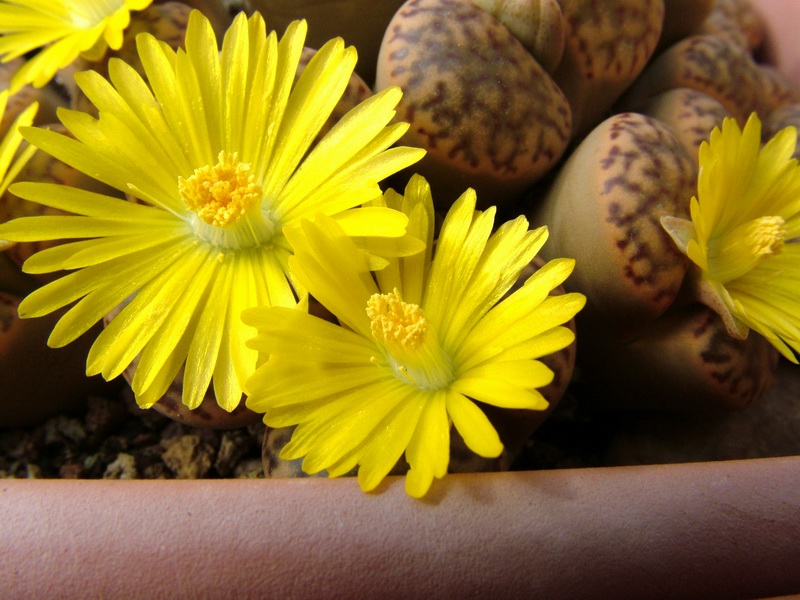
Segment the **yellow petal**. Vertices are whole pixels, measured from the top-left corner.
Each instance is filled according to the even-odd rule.
[[[538,410],[544,410],[548,407],[548,403],[538,391],[524,388],[516,384],[492,378],[470,377],[458,378],[451,386],[452,389],[476,400],[503,408]]]
[[[468,379],[495,380],[499,383],[505,383],[524,388],[539,388],[550,384],[554,376],[552,370],[543,363],[536,360],[514,360],[510,361],[494,361],[486,363],[459,374],[457,381]]]
[[[446,409],[446,392],[442,390],[430,396],[420,418],[415,431],[408,445],[406,455],[410,468],[407,474],[405,486],[407,493],[413,497],[419,498],[425,495],[429,489],[434,477],[441,478],[445,476],[449,462],[450,438],[450,422]]]
[[[247,387],[250,392],[246,405],[255,412],[264,413],[267,420],[273,427],[285,427],[309,420],[315,415],[318,408],[328,401],[337,400],[351,393],[358,393],[384,379],[384,375],[372,364],[358,366],[345,363],[338,365],[278,360],[274,357],[257,369],[247,382]]]
[[[191,409],[197,408],[203,400],[212,378],[219,353],[219,348],[223,338],[223,329],[228,311],[229,299],[233,283],[233,269],[229,262],[223,262],[220,266],[211,287],[207,290],[202,301],[204,305],[190,346],[185,369],[182,402]]]
[[[196,327],[199,317],[202,299],[205,295],[205,291],[216,272],[217,261],[213,259],[211,249],[206,249],[205,253],[198,252],[191,262],[195,270],[192,276],[182,284],[181,292],[164,323],[158,329],[143,350],[135,373],[132,387],[138,396],[153,387],[162,387],[173,380],[179,366],[171,366],[175,357],[180,355],[180,360],[177,364],[182,365],[186,358],[192,333]],[[174,373],[169,381],[161,380],[168,377],[165,371]]]
[[[258,330],[258,336],[248,343],[251,347],[267,354],[274,353],[297,360],[306,360],[311,362],[352,363],[362,361],[368,363],[371,356],[378,352],[377,347],[361,336],[332,323],[297,310],[280,307],[250,309],[244,313],[245,322]]]
[[[453,421],[454,425],[470,450],[483,457],[492,458],[499,456],[503,449],[503,446],[496,431],[485,415],[475,404],[460,393],[455,391],[449,391],[446,400],[447,411]]]
[[[121,374],[138,354],[168,316],[170,310],[194,275],[201,260],[182,260],[180,255],[175,257],[175,261],[139,289],[132,300],[102,331],[90,350],[87,360],[87,373],[92,374],[101,373],[105,379],[110,380]]]
[[[370,438],[361,458],[358,473],[358,482],[363,491],[371,491],[378,485],[396,464],[407,447],[418,425],[421,414],[430,394],[415,392],[399,405],[397,409],[385,419]]]

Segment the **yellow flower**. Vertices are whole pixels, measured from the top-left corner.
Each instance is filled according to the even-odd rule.
[[[428,243],[426,252],[389,260],[385,269],[372,273],[362,254],[332,219],[318,219],[291,233],[296,254],[289,260],[294,274],[338,319],[342,327],[290,308],[253,308],[242,315],[260,334],[249,344],[269,358],[249,380],[248,408],[264,413],[264,422],[272,427],[298,426],[280,455],[288,460],[305,456],[302,469],[312,474],[326,469],[330,477],[342,475],[359,465],[358,480],[365,492],[374,489],[404,454],[410,466],[405,488],[414,498],[424,496],[434,479],[445,476],[449,461],[449,430],[453,423],[471,450],[484,457],[497,457],[503,449],[499,436],[475,401],[506,408],[545,409],[548,403],[536,389],[551,382],[554,373],[537,359],[567,346],[575,339],[571,330],[564,326],[586,302],[582,294],[547,295],[573,271],[573,259],[553,260],[529,278],[521,288],[504,298],[525,265],[531,261],[548,237],[546,227],[530,231],[524,216],[504,224],[492,235],[495,209],[476,211],[474,191],[463,193],[446,216],[432,259],[433,213],[430,190],[422,177],[413,177],[402,197],[389,190],[384,197],[388,206],[399,206],[409,217],[409,232]]]
[[[662,223],[677,245],[698,268],[697,287],[700,300],[719,312],[732,336],[743,339],[751,329],[764,336],[789,360],[797,362],[794,352],[800,351],[800,244],[795,243],[800,235],[800,166],[792,157],[797,140],[797,130],[788,126],[761,147],[761,122],[753,113],[742,131],[734,119],[725,119],[721,129],[715,128],[708,142],[702,143],[699,154],[698,194],[691,199],[691,221],[670,217],[663,218]]]
[[[90,60],[100,60],[108,47],[116,50],[121,47],[124,31],[130,21],[130,11],[144,10],[153,0],[0,0],[0,59],[5,62],[33,51],[38,51],[12,78],[10,88],[12,94],[28,83],[40,88],[48,83],[59,69],[71,63],[81,54]]]
[[[19,127],[31,125],[38,109],[38,103],[34,102],[19,114],[0,141],[0,199],[8,187],[37,149],[33,146],[28,145],[18,154],[19,149],[23,139],[19,131]],[[8,90],[0,91],[0,121],[2,121],[10,94]],[[6,250],[12,243],[0,238],[0,251]]]
[[[78,301],[58,322],[48,342],[60,347],[79,337],[114,308],[131,300],[96,339],[88,356],[87,372],[113,379],[139,357],[132,385],[140,406],[149,407],[160,398],[183,366],[183,402],[192,409],[200,404],[211,382],[219,405],[230,411],[242,400],[242,384],[256,366],[257,353],[244,345],[254,332],[239,319],[243,308],[264,305],[294,306],[307,297],[288,275],[287,259],[293,250],[283,234],[284,228],[319,213],[336,216],[353,235],[404,236],[407,218],[399,211],[351,209],[381,194],[377,182],[421,158],[423,150],[389,147],[406,131],[407,124],[390,124],[401,92],[393,87],[370,98],[344,116],[314,148],[310,146],[348,84],[357,57],[339,38],[323,46],[295,84],[295,75],[305,36],[305,22],[293,22],[279,42],[274,32],[267,35],[262,17],[239,15],[227,33],[220,53],[209,21],[195,10],[188,21],[185,50],[174,51],[147,33],[136,39],[149,86],[127,63],[115,58],[109,63],[110,83],[95,72],[78,73],[76,81],[99,110],[99,119],[77,111],[61,110],[60,118],[76,139],[38,128],[23,130],[28,140],[73,167],[140,200],[133,202],[69,187],[42,183],[19,183],[12,188],[17,195],[76,215],[22,218],[0,226],[0,237],[20,241],[59,239],[74,240],[36,254],[23,265],[27,273],[73,271],[29,295],[18,307],[22,317],[36,317]]]

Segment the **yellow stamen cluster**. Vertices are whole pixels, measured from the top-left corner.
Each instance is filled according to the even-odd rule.
[[[779,254],[782,250],[786,235],[785,222],[781,216],[764,216],[743,223],[715,241],[709,242],[709,272],[714,279],[724,283],[741,277],[773,255]]]
[[[779,254],[782,249],[786,234],[784,218],[777,216],[769,216],[767,217],[762,217],[753,221],[749,225],[749,233],[745,240],[745,244],[749,245],[755,255],[760,255]]]
[[[403,302],[396,287],[391,294],[373,294],[367,304],[367,314],[371,321],[371,332],[375,339],[385,345],[392,347],[399,345],[408,350],[416,350],[423,342],[428,330],[429,324],[422,310],[418,305]]]
[[[250,172],[250,165],[238,162],[238,153],[228,154],[223,151],[219,153],[218,162],[214,165],[208,165],[195,169],[194,174],[188,178],[179,177],[179,190],[183,203],[198,215],[205,223],[219,227],[225,227],[234,223],[253,207],[260,204],[262,196],[261,187],[255,183],[254,177]]]
[[[367,303],[367,314],[371,321],[370,326],[372,335],[386,350],[390,362],[399,376],[405,381],[420,388],[432,390],[446,387],[454,378],[451,361],[443,350],[431,325],[420,306],[403,301],[396,287],[391,294],[372,294]]]

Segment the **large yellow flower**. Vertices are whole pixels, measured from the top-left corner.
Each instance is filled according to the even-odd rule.
[[[699,269],[696,281],[700,299],[720,313],[731,335],[743,339],[751,328],[764,336],[789,360],[797,362],[794,352],[800,351],[800,244],[796,244],[800,231],[800,166],[792,157],[798,139],[795,127],[783,129],[761,148],[761,122],[753,113],[742,130],[734,119],[726,119],[700,147],[698,193],[691,200],[691,221],[666,216],[661,222],[680,248]]]
[[[82,54],[90,60],[99,60],[108,48],[119,49],[122,43],[124,30],[130,23],[130,11],[143,10],[151,4],[153,0],[0,0],[0,58],[5,62],[33,51],[38,52],[15,73],[10,84],[11,93],[15,92],[28,83],[40,88],[48,83],[59,69],[69,64]]]
[[[551,382],[554,373],[537,358],[567,347],[575,337],[564,324],[584,305],[582,294],[547,295],[572,272],[574,260],[553,260],[529,278],[520,289],[503,298],[548,237],[546,227],[530,231],[524,216],[504,224],[492,235],[495,210],[475,211],[475,193],[469,189],[451,208],[443,224],[432,260],[433,212],[430,191],[422,178],[414,177],[401,198],[390,190],[385,197],[388,206],[399,206],[409,217],[409,232],[428,242],[427,252],[390,260],[387,267],[372,274],[366,258],[332,219],[318,219],[291,233],[296,253],[289,262],[296,276],[339,320],[341,327],[290,307],[246,310],[243,317],[260,332],[250,344],[269,358],[249,380],[248,408],[264,413],[264,422],[273,427],[298,425],[281,455],[288,460],[304,456],[303,469],[311,474],[325,469],[331,477],[341,475],[359,465],[358,480],[365,492],[376,487],[404,453],[410,467],[405,488],[414,498],[424,496],[434,479],[445,476],[449,461],[449,430],[453,423],[471,450],[484,457],[497,457],[503,449],[497,433],[475,401],[506,408],[545,409],[548,403],[536,389]]]
[[[190,17],[184,50],[174,51],[147,33],[136,38],[148,84],[127,64],[115,58],[109,63],[110,83],[93,71],[77,74],[78,84],[99,110],[99,118],[65,109],[58,116],[76,139],[38,128],[24,130],[25,138],[69,165],[139,200],[132,202],[79,189],[44,183],[20,183],[11,188],[20,197],[76,214],[22,218],[0,226],[0,237],[17,241],[79,239],[35,254],[23,265],[26,272],[74,271],[30,294],[18,307],[22,317],[40,316],[77,301],[55,326],[48,344],[60,347],[75,339],[119,305],[131,300],[96,339],[88,356],[87,372],[113,379],[140,356],[132,383],[139,404],[146,407],[157,401],[184,365],[183,402],[192,409],[200,404],[211,381],[219,406],[231,411],[241,400],[243,382],[256,366],[257,353],[244,345],[254,332],[240,322],[243,308],[263,305],[294,306],[305,292],[293,285],[286,266],[292,250],[283,233],[284,228],[320,213],[336,216],[352,235],[403,236],[407,219],[401,212],[384,209],[351,209],[381,194],[378,181],[421,158],[423,150],[389,147],[406,131],[407,124],[389,125],[401,93],[394,87],[370,98],[344,116],[314,148],[310,146],[346,87],[356,62],[356,53],[337,38],[320,49],[295,84],[295,76],[305,37],[305,22],[293,22],[279,42],[274,32],[267,35],[261,15],[237,16],[219,51],[209,21],[195,10]]]
[[[10,125],[8,130],[0,139],[0,199],[9,185],[15,178],[36,150],[34,146],[27,145],[21,152],[19,150],[23,140],[22,136],[19,131],[20,127],[31,125],[38,109],[38,103],[34,102],[23,111],[19,115]],[[10,94],[8,90],[0,91],[0,121],[2,121]],[[7,249],[11,244],[7,240],[0,239],[0,251]]]

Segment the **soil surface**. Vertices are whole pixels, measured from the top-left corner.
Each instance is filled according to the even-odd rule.
[[[264,426],[260,422],[243,429],[223,430],[197,429],[180,424],[154,411],[137,408],[130,389],[123,385],[121,391],[88,397],[83,408],[72,414],[58,415],[34,427],[0,430],[0,477],[25,478],[264,478],[261,455]],[[717,414],[612,413],[595,408],[578,382],[574,384],[545,423],[540,427],[513,463],[513,470],[530,470],[768,457],[800,454],[800,367],[781,362],[775,387],[759,404],[741,412]]]

